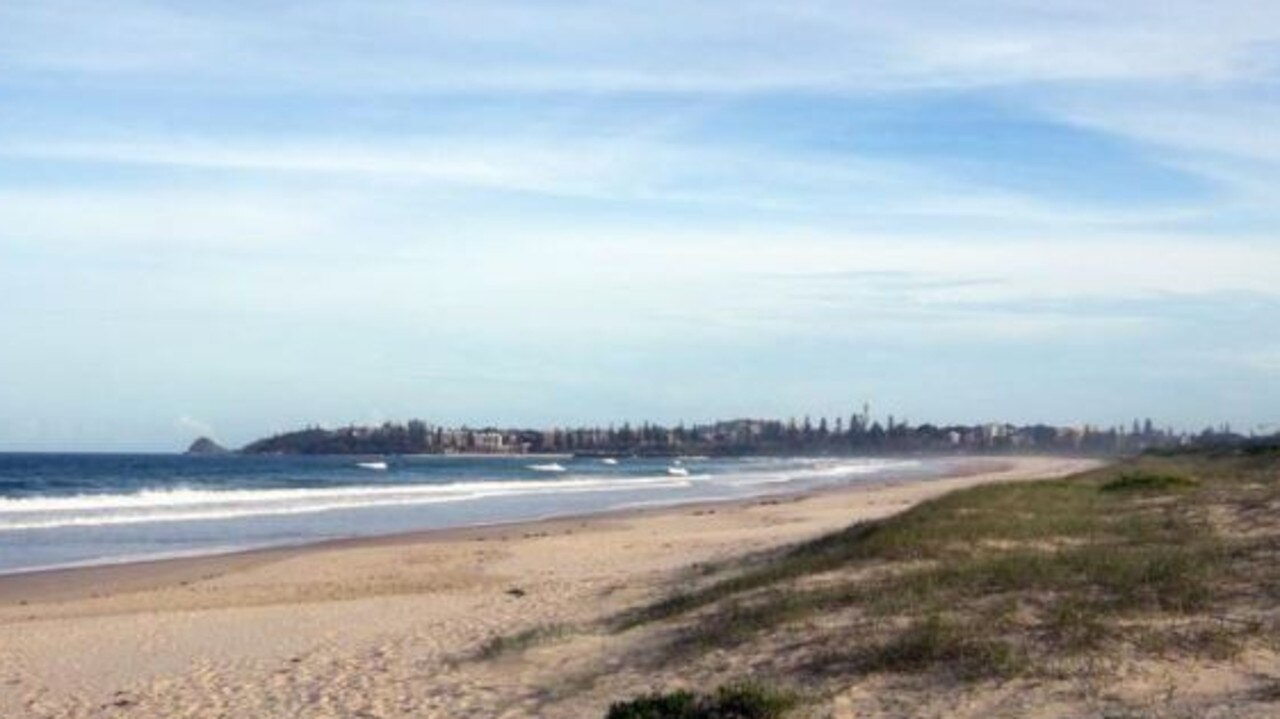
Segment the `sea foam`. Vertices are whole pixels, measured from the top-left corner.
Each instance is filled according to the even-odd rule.
[[[582,477],[554,480],[500,481],[476,481],[439,484],[356,486],[325,488],[220,490],[181,488],[147,490],[126,494],[88,494],[54,497],[0,498],[0,532],[75,526],[93,526],[159,522],[214,520],[260,516],[302,514],[348,509],[435,504],[504,496],[674,488],[687,486],[691,478],[651,477]]]

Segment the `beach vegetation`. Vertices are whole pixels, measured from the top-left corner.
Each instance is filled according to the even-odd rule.
[[[803,646],[806,659],[775,667],[800,682],[874,673],[943,674],[963,682],[1096,670],[1116,656],[1228,658],[1276,634],[1277,623],[1266,609],[1280,599],[1280,566],[1272,560],[1280,539],[1280,466],[1274,453],[1242,451],[1140,457],[1060,480],[990,484],[951,493],[884,520],[864,522],[789,548],[717,567],[715,572],[686,578],[686,588],[614,617],[613,630],[623,632],[659,622],[672,629],[667,656],[691,660],[710,652],[734,651],[747,644]]]
[[[1195,480],[1180,474],[1151,472],[1127,472],[1101,485],[1100,490],[1106,492],[1162,492],[1188,489],[1196,486]]]
[[[703,694],[686,690],[649,694],[613,704],[606,715],[606,719],[779,719],[797,705],[796,694],[756,682],[742,682],[723,686],[711,693]]]
[[[482,644],[477,653],[478,658],[485,660],[492,660],[507,655],[520,653],[536,646],[553,642],[574,634],[575,628],[569,625],[558,623],[536,625],[513,634],[493,636]]]
[[[885,641],[854,647],[845,660],[854,663],[859,671],[917,672],[940,667],[960,678],[974,678],[1011,676],[1023,670],[1021,651],[1013,644],[1004,640],[990,637],[986,627],[949,619],[940,614],[932,614],[913,621],[901,631],[892,634]]]

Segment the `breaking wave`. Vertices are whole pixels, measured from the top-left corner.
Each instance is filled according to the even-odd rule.
[[[143,523],[212,520],[277,515],[288,515],[380,507],[424,505],[506,496],[674,488],[688,486],[690,478],[654,477],[627,478],[587,477],[558,480],[457,482],[442,484],[355,486],[324,488],[213,490],[182,487],[146,490],[127,494],[102,494],[49,497],[0,498],[0,532],[78,526],[97,526]]]
[[[558,495],[605,492],[656,492],[655,501],[666,501],[661,491],[699,486],[743,489],[754,494],[752,487],[807,482],[828,482],[911,467],[918,462],[907,460],[811,460],[798,465],[761,460],[729,472],[701,473],[694,459],[687,475],[563,475],[567,470],[561,464],[527,465],[527,469],[553,474],[557,478],[456,481],[439,483],[367,484],[319,487],[267,488],[210,488],[179,485],[138,490],[126,493],[94,493],[54,496],[0,497],[0,533],[27,530],[202,521],[311,514],[344,510],[421,506],[515,496],[551,497]]]

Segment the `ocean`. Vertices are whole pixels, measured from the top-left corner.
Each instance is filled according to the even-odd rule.
[[[654,505],[733,499],[858,482],[942,476],[951,463],[940,459],[836,458],[583,458],[532,456],[399,456],[395,457],[214,455],[0,454],[0,573],[189,556],[417,530],[502,523]]]

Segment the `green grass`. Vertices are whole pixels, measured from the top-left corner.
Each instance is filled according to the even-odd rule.
[[[958,678],[971,679],[1012,676],[1023,671],[1025,660],[1020,649],[1009,641],[990,637],[989,628],[947,619],[940,615],[934,614],[911,623],[907,628],[881,643],[855,649],[850,655],[859,671],[918,672],[941,666]]]
[[[709,694],[701,694],[683,690],[661,694],[651,694],[612,704],[605,719],[780,719],[798,703],[794,694],[752,682],[726,685]]]
[[[1280,566],[1272,559],[1280,543],[1280,466],[1274,453],[1238,456],[1147,457],[1062,480],[986,485],[949,494],[882,521],[862,523],[701,579],[701,585],[617,616],[613,626],[618,632],[653,622],[674,623],[680,630],[671,652],[687,655],[739,645],[822,618],[841,617],[821,638],[825,644],[808,667],[822,674],[944,671],[966,680],[1042,671],[1062,657],[1097,658],[1120,642],[1146,653],[1224,657],[1238,651],[1249,633],[1212,620],[1254,588],[1280,589]],[[1246,540],[1222,533],[1221,517],[1271,528],[1272,535]]]

